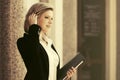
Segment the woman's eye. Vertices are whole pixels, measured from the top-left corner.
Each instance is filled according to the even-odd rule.
[[[45,16],[46,19],[50,18],[46,16]]]
[[[45,16],[45,19],[49,19],[53,20],[53,18]]]

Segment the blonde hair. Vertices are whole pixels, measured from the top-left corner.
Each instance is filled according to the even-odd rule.
[[[33,13],[37,14],[39,17],[46,11],[49,10],[53,10],[53,6],[49,5],[51,4],[41,2],[39,3],[33,4],[29,10],[28,11],[26,15],[26,17],[24,23],[24,31],[27,32],[28,32],[30,25],[28,19],[29,16]]]

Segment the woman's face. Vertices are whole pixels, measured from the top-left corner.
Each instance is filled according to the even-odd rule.
[[[38,23],[37,21],[38,24],[41,28],[44,33],[47,33],[49,29],[50,29],[53,22],[53,11],[52,10],[48,10],[46,11],[39,17],[38,18]]]

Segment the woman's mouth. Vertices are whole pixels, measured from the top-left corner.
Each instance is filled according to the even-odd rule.
[[[46,25],[46,27],[50,28],[50,25]]]

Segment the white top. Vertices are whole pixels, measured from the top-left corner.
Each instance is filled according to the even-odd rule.
[[[57,71],[57,67],[59,63],[59,58],[57,53],[51,48],[52,42],[52,40],[47,38],[46,36],[44,39],[40,40],[41,45],[43,46],[47,53],[49,60],[49,75],[48,80],[58,80],[56,79],[57,73],[56,74]],[[46,41],[46,42],[44,41],[45,39]],[[45,43],[47,42],[47,44]]]

